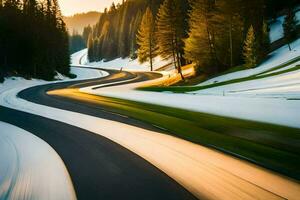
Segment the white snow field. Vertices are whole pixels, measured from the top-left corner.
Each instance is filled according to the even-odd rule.
[[[83,88],[79,91],[86,93],[131,100],[141,102],[178,108],[223,116],[248,120],[270,123],[287,126],[298,128],[300,128],[300,101],[289,101],[285,99],[279,99],[275,98],[271,99],[263,98],[255,98],[237,97],[214,95],[201,95],[170,93],[147,92],[134,90],[134,88],[143,85],[133,84],[132,85],[103,88],[94,90],[93,87]]]
[[[83,49],[83,50],[77,52],[71,55],[71,66],[83,66],[87,61],[86,62],[87,56],[87,49]]]
[[[76,199],[76,197],[72,182],[63,162],[56,152],[46,143],[37,137],[21,129],[6,123],[0,122],[0,193],[0,199],[21,200],[19,199],[44,200],[60,200],[67,199],[71,200]]]
[[[111,61],[107,62],[102,61],[89,63],[87,57],[87,49],[85,49],[80,51],[73,55],[72,63],[77,65],[81,65],[81,66],[98,68],[120,70],[120,69],[128,71],[150,71],[150,66],[148,62],[144,63],[143,64],[139,63],[138,59],[132,60],[129,58],[118,58]],[[171,61],[169,60],[162,60],[161,58],[157,57],[154,61],[153,66],[154,70],[158,69],[162,67],[171,63]],[[170,69],[174,69],[174,67],[170,66]]]
[[[201,90],[195,92],[191,92],[192,94],[213,95],[219,95],[234,96],[247,97],[262,98],[260,97],[269,98],[273,98],[292,99],[300,99],[300,70],[290,72],[286,73],[261,79],[259,79],[248,81],[232,84]],[[300,65],[300,61],[294,64]]]

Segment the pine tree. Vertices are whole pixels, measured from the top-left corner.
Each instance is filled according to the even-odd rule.
[[[14,71],[27,77],[35,77],[50,80],[52,80],[56,71],[69,76],[69,59],[68,36],[65,25],[62,19],[59,7],[56,0],[44,0],[40,1],[36,0],[5,0],[0,12],[0,55],[0,66],[4,68],[5,72],[10,72]]]
[[[205,13],[201,9],[199,1],[194,1],[196,2],[192,2],[192,9],[190,14],[189,25],[190,25],[189,36],[185,41],[185,57],[189,60],[195,62],[199,61],[197,60],[198,56],[200,58],[202,54],[202,49],[209,49],[209,45],[206,39],[205,34],[206,36],[205,26],[204,19],[202,14]],[[201,41],[205,42],[201,44],[200,43]],[[208,51],[204,51],[203,53],[207,52]],[[200,47],[201,45],[201,48],[197,48]]]
[[[181,62],[183,55],[183,39],[185,35],[184,29],[185,25],[185,20],[183,11],[181,8],[183,2],[179,0],[165,0],[163,4],[160,7],[157,16],[157,35],[156,33],[158,48],[159,46],[158,52],[164,59],[168,59],[172,58],[175,65],[183,80],[184,79],[181,68],[182,64]]]
[[[250,26],[249,30],[248,28],[248,32],[244,43],[244,49],[243,53],[246,65],[246,67],[251,68],[257,65],[258,63],[258,50],[256,38],[253,26]]]
[[[132,42],[128,45],[130,45],[130,57],[134,59],[138,58],[137,57],[137,55],[136,51],[138,47],[137,48],[137,44],[136,35],[137,35],[139,26],[140,26],[143,15],[142,11],[139,11],[133,19],[133,24],[132,28],[129,32],[129,40]]]
[[[288,46],[290,51],[292,50],[290,45],[297,37],[297,20],[295,16],[295,13],[291,7],[287,9],[287,14],[285,18],[285,22],[283,24],[284,33],[284,37]]]
[[[241,54],[244,38],[243,32],[244,30],[244,25],[242,16],[241,7],[243,4],[243,0],[218,0],[216,2],[214,10],[212,11],[211,24],[210,26],[213,26],[214,36],[215,34],[215,40],[214,42],[216,47],[215,49],[217,56],[217,61],[221,63],[217,66],[224,66],[226,70],[228,67],[232,67],[239,63],[242,53]]]
[[[129,16],[127,12],[128,12],[128,5],[130,4],[124,4],[124,1],[121,7],[120,5],[120,10],[118,14],[119,21],[118,24],[119,22],[118,28],[119,26],[118,37],[118,54],[121,55],[122,58],[126,57],[126,55],[128,51],[128,43],[127,39],[128,35],[128,29],[129,27],[127,23],[125,22],[128,20]]]
[[[129,48],[130,50],[129,49],[130,54],[129,52],[129,57],[132,59],[136,59],[137,57],[135,48],[136,42],[136,40],[134,38],[136,38],[136,34],[133,34],[136,32],[134,31],[135,29],[136,20],[133,18],[132,18],[130,23],[129,26],[129,38],[133,38],[133,39],[130,40]]]
[[[37,4],[36,0],[27,0],[26,2],[25,0],[23,7],[23,12],[27,15],[31,15],[29,16],[35,17],[35,15],[37,11]]]
[[[140,62],[143,63],[149,61],[150,65],[151,71],[153,71],[153,59],[157,56],[156,52],[157,48],[155,39],[154,35],[154,31],[155,25],[154,18],[152,12],[148,7],[142,19],[142,20],[137,36],[137,43],[139,47],[138,50],[138,57]]]
[[[79,35],[78,32],[74,31],[73,32],[71,36],[69,36],[69,43],[70,53],[72,54],[81,50],[85,48],[86,46],[86,44],[83,38],[83,36]]]
[[[190,61],[196,63],[199,68],[209,73],[215,73],[216,70],[210,68],[214,68],[217,64],[216,52],[215,45],[215,33],[213,25],[211,18],[211,9],[213,6],[210,1],[204,0],[197,0],[192,2],[192,10],[190,14],[189,24],[190,28],[189,32],[188,37],[185,41],[185,58]]]
[[[270,39],[269,28],[268,24],[264,19],[263,26],[263,31],[262,29],[263,34],[262,39],[262,48],[264,49],[262,53],[262,57],[265,58],[267,55],[269,51],[270,47]]]
[[[248,27],[252,26],[254,30],[255,34],[256,41],[257,47],[257,60],[258,64],[260,62],[267,56],[268,52],[268,46],[269,46],[266,42],[266,33],[267,27],[263,27],[267,24],[264,24],[265,18],[265,0],[253,0],[249,1],[244,1],[244,3],[242,7],[244,15],[245,29],[244,28],[245,33],[244,34],[246,38]]]
[[[100,53],[101,49],[100,51],[100,40],[99,38],[95,38],[93,42],[93,51],[95,56],[94,61],[100,61],[100,58],[97,56],[100,55],[101,51]]]
[[[89,24],[86,28],[85,26],[82,34],[82,38],[83,37],[86,47],[87,46],[90,33],[92,32],[92,28]]]
[[[89,62],[91,62],[95,61],[94,50],[94,43],[92,33],[89,35],[88,44],[88,58]]]
[[[110,9],[105,9],[98,22],[92,29],[93,33],[93,37],[94,43],[96,38],[98,38],[100,49],[94,57],[98,60],[104,59],[109,60],[119,57],[127,57],[136,58],[136,49],[137,51],[136,37],[137,31],[141,22],[143,13],[145,11],[146,5],[150,2],[144,1],[124,1],[123,3],[116,6],[113,3]]]

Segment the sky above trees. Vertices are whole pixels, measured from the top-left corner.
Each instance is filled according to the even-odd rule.
[[[63,15],[68,16],[78,13],[86,12],[91,11],[103,11],[105,7],[109,7],[112,3],[113,2],[117,3],[123,1],[121,0],[58,0],[60,5],[61,10]]]

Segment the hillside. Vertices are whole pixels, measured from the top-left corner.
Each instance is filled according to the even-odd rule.
[[[286,16],[287,15],[284,15],[280,16],[274,20],[272,22],[270,25],[270,38],[271,42],[274,42],[283,38],[284,34],[283,26],[284,20]],[[298,22],[297,24],[300,25],[300,6],[298,6],[295,10],[296,18]]]
[[[102,13],[96,12],[87,12],[89,13],[84,13],[76,14],[72,16],[68,17],[64,17],[64,20],[67,26],[69,33],[71,33],[74,31],[79,32],[77,33],[82,33],[84,27],[88,25],[92,25],[96,24],[101,14]]]
[[[286,14],[290,7],[296,8],[296,2],[292,1],[285,3],[278,1],[235,1],[226,0],[207,2],[206,3],[187,1],[178,1],[173,9],[167,1],[158,0],[149,2],[143,1],[131,0],[117,6],[113,5],[102,15],[93,30],[92,37],[88,44],[88,59],[90,62],[105,61],[109,61],[114,59],[130,57],[132,59],[138,58],[141,62],[153,61],[153,55],[160,56],[164,59],[171,59],[179,73],[182,71],[181,67],[192,62],[196,64],[196,68],[197,74],[206,74],[208,77],[217,75],[235,67],[244,65],[250,68],[262,62],[270,52],[284,45],[286,42],[281,40],[283,31],[282,26],[282,20],[276,21],[277,16]],[[275,25],[279,30],[269,36],[269,29],[275,29],[269,26],[272,21],[281,26]],[[246,47],[246,42],[253,47],[249,49],[249,52],[243,52]],[[252,59],[245,57],[245,53],[251,54],[255,52]],[[152,48],[147,45],[147,41],[151,41]],[[174,43],[173,35],[175,35],[177,43]],[[209,20],[205,20],[207,15],[211,16]],[[148,6],[151,12],[147,12],[147,8]],[[256,45],[251,45],[251,43],[259,43]],[[149,30],[154,33],[149,35]],[[151,37],[151,40],[144,38]],[[203,12],[207,8],[212,8]],[[227,24],[231,25],[229,29]],[[208,26],[209,30],[205,31]],[[276,6],[272,6],[274,2]],[[166,27],[173,27],[173,29]],[[152,19],[155,23],[151,22]]]

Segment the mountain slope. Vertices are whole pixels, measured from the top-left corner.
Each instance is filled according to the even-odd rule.
[[[96,12],[87,12],[89,13],[84,13],[76,14],[72,16],[68,17],[64,17],[64,20],[67,26],[69,33],[71,33],[74,31],[75,31],[81,34],[85,26],[86,27],[88,25],[95,25],[97,22],[101,14],[102,13]]]

